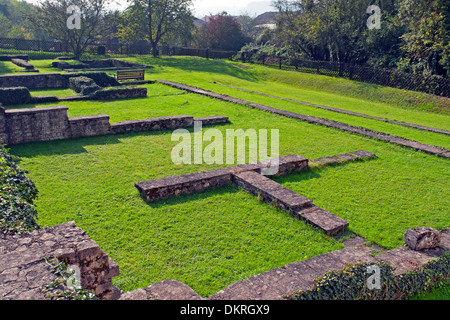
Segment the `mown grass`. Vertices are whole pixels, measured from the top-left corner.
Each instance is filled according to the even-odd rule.
[[[22,70],[24,69],[16,65],[9,61],[0,61],[0,75],[3,74],[14,73]]]
[[[184,282],[203,296],[208,296],[235,282],[264,271],[343,247],[340,243],[301,221],[295,220],[283,212],[261,203],[255,198],[232,186],[193,195],[173,198],[148,204],[140,196],[133,184],[140,181],[218,168],[223,165],[174,165],[170,158],[171,152],[176,143],[171,141],[171,132],[135,133],[13,146],[10,152],[22,158],[22,164],[41,192],[37,204],[40,226],[47,226],[74,220],[120,265],[121,276],[115,279],[115,284],[126,291],[146,286],[163,279],[174,279]],[[366,150],[376,154],[378,159],[315,170],[276,179],[285,186],[313,200],[318,205],[349,221],[350,230],[387,249],[402,245],[404,231],[412,227],[427,226],[442,229],[450,226],[449,206],[450,176],[448,160],[369,138],[283,117],[242,106],[188,93],[158,84],[146,85],[149,90],[148,98],[100,102],[89,101],[64,103],[69,107],[69,117],[102,113],[110,115],[112,123],[128,120],[171,115],[190,115],[194,116],[227,115],[231,123],[215,127],[225,135],[227,129],[280,129],[280,155],[299,154],[310,159],[358,150]],[[214,81],[261,89],[268,93],[300,94],[303,89],[267,80],[250,69],[246,70],[227,62],[187,58],[129,58],[149,62],[155,66],[147,75],[148,80],[160,78],[209,88],[238,95],[237,91],[215,85]],[[360,123],[380,130],[412,137],[438,145],[447,146],[449,141],[436,134],[428,135],[381,123],[368,121]],[[249,94],[249,99],[276,107],[293,109],[297,106]],[[350,107],[355,98],[335,94],[334,100]],[[383,104],[390,112],[400,112],[407,119],[402,106]],[[413,111],[440,120],[443,114],[419,111],[412,105]],[[339,119],[355,125],[360,119],[348,116]],[[322,116],[332,116],[326,111]]]
[[[430,292],[425,292],[419,293],[414,296],[410,299],[408,300],[434,300],[434,301],[438,300],[442,301],[443,300],[450,300],[450,279],[448,279],[447,282],[443,283],[437,288],[433,290]]]

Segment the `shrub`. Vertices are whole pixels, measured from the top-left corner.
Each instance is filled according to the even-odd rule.
[[[315,280],[315,287],[307,291],[299,291],[286,296],[286,298],[293,300],[401,300],[409,298],[419,292],[428,291],[437,286],[450,276],[450,254],[448,253],[437,259],[432,260],[425,265],[414,271],[410,271],[397,276],[394,272],[394,268],[386,262],[380,261],[376,263],[380,269],[381,273],[381,289],[370,290],[367,286],[367,281],[369,276],[367,272],[369,266],[373,266],[374,264],[362,264],[350,265],[342,270],[329,272],[322,277]]]
[[[71,74],[62,74],[65,76],[69,77],[69,79],[75,77],[81,77],[81,76],[89,78],[95,81],[96,84],[101,87],[115,86],[119,86],[121,84],[113,77],[108,76],[105,72],[79,72],[81,73]]]
[[[38,191],[34,184],[30,179],[25,176],[26,172],[22,171],[18,166],[18,159],[9,154],[5,147],[0,147],[0,233],[20,233],[30,231],[38,228],[36,221],[37,217],[37,213],[33,205],[33,201],[37,198]]]
[[[7,105],[11,105],[26,104],[30,102],[32,97],[29,91],[26,87],[16,87],[14,88],[0,88],[0,103],[6,106]]]
[[[106,47],[104,46],[98,46],[97,49],[97,54],[100,55],[105,55],[106,51]]]
[[[73,77],[69,79],[69,88],[77,92],[77,93],[81,93],[81,95],[91,95],[102,88],[92,79],[84,76],[79,76],[81,77]]]
[[[118,87],[120,88],[115,88],[103,89],[95,92],[91,97],[92,99],[97,100],[108,100],[123,99],[132,98],[147,97],[147,88],[131,87]]]

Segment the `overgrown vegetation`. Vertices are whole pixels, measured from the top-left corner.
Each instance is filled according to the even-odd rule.
[[[419,292],[424,293],[429,292],[433,289],[446,282],[450,275],[450,254],[446,254],[437,259],[433,260],[413,271],[409,271],[400,275],[396,275],[392,266],[383,261],[378,262],[375,264],[362,264],[350,265],[341,270],[329,272],[322,277],[315,280],[314,288],[307,291],[299,291],[286,296],[286,298],[293,300],[404,300],[412,297]],[[372,273],[368,274],[368,267],[378,266],[380,273],[380,289],[369,288],[368,282],[372,280],[368,278]]]
[[[97,300],[95,294],[87,290],[77,287],[75,282],[74,275],[74,271],[70,271],[69,267],[66,263],[62,262],[55,258],[51,259],[49,258],[44,258],[46,264],[48,264],[51,269],[51,272],[57,277],[41,288],[41,292],[45,295],[45,297],[51,300]],[[69,287],[68,282],[72,284]]]
[[[101,89],[101,87],[97,85],[95,81],[93,79],[83,76],[79,76],[81,77],[73,77],[69,79],[69,88],[84,96],[88,96],[93,94],[97,91]]]
[[[37,216],[37,212],[32,202],[37,199],[38,192],[34,183],[26,176],[26,172],[22,170],[18,167],[18,158],[11,155],[4,147],[0,147],[0,232],[5,233],[22,233],[39,228],[36,222]]]
[[[15,87],[13,88],[0,88],[0,104],[7,105],[15,105],[26,104],[30,102],[32,97],[27,87]]]

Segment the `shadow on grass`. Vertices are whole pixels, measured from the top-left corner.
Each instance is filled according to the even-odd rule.
[[[256,77],[239,67],[221,60],[207,59],[195,57],[161,57],[157,58],[143,57],[137,57],[136,60],[140,62],[154,65],[158,67],[167,67],[180,69],[186,72],[198,72],[215,73],[223,75],[227,75],[241,79],[254,82],[259,80]]]
[[[23,157],[30,158],[38,156],[42,156],[63,155],[70,154],[74,155],[88,152],[85,148],[86,146],[120,144],[122,139],[127,139],[139,136],[151,136],[164,135],[172,132],[172,130],[166,130],[162,131],[157,131],[135,132],[119,134],[114,134],[70,139],[39,142],[33,142],[24,144],[9,146],[10,153],[18,157]]]
[[[188,203],[194,201],[205,199],[212,198],[216,196],[220,196],[226,194],[233,194],[239,192],[239,188],[233,184],[230,184],[225,186],[213,188],[201,192],[190,194],[185,194],[171,197],[164,199],[158,200],[153,202],[149,202],[141,195],[142,200],[150,207],[155,209],[164,207],[171,206]]]
[[[14,68],[12,63],[8,61],[0,61],[0,75],[8,74],[12,73],[15,74],[16,72],[17,71],[21,69],[19,68]]]

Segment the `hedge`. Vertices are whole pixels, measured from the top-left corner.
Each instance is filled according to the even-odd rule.
[[[21,170],[18,166],[18,158],[11,156],[3,146],[0,146],[0,233],[22,233],[33,230],[38,229],[37,221],[37,212],[32,202],[37,198],[38,190],[32,181],[26,177],[26,172]]]
[[[15,87],[13,88],[0,88],[0,104],[7,105],[13,105],[26,104],[31,102],[32,97],[27,87]]]
[[[69,88],[84,96],[88,96],[93,94],[97,91],[101,89],[101,88],[93,79],[83,76],[79,76],[81,77],[73,77],[69,79]]]
[[[121,99],[134,98],[147,97],[147,88],[133,87],[120,87],[118,88],[113,88],[103,89],[95,92],[91,97],[92,99],[97,100],[110,100]]]
[[[414,271],[410,271],[400,275],[396,275],[392,266],[386,262],[382,261],[375,263],[350,265],[343,269],[329,272],[322,277],[315,280],[314,288],[306,291],[297,291],[284,297],[291,300],[403,300],[409,298],[418,293],[430,290],[437,286],[450,277],[450,253],[447,253],[437,259],[430,260],[428,263]],[[380,279],[381,288],[372,290],[368,288],[367,283],[371,274],[368,274],[368,267],[378,265],[381,274]]]
[[[85,77],[93,79],[98,86],[103,87],[115,86],[119,86],[120,84],[114,77],[110,77],[109,75],[104,72],[79,72],[81,73],[69,74],[61,74],[70,78],[75,77]]]

